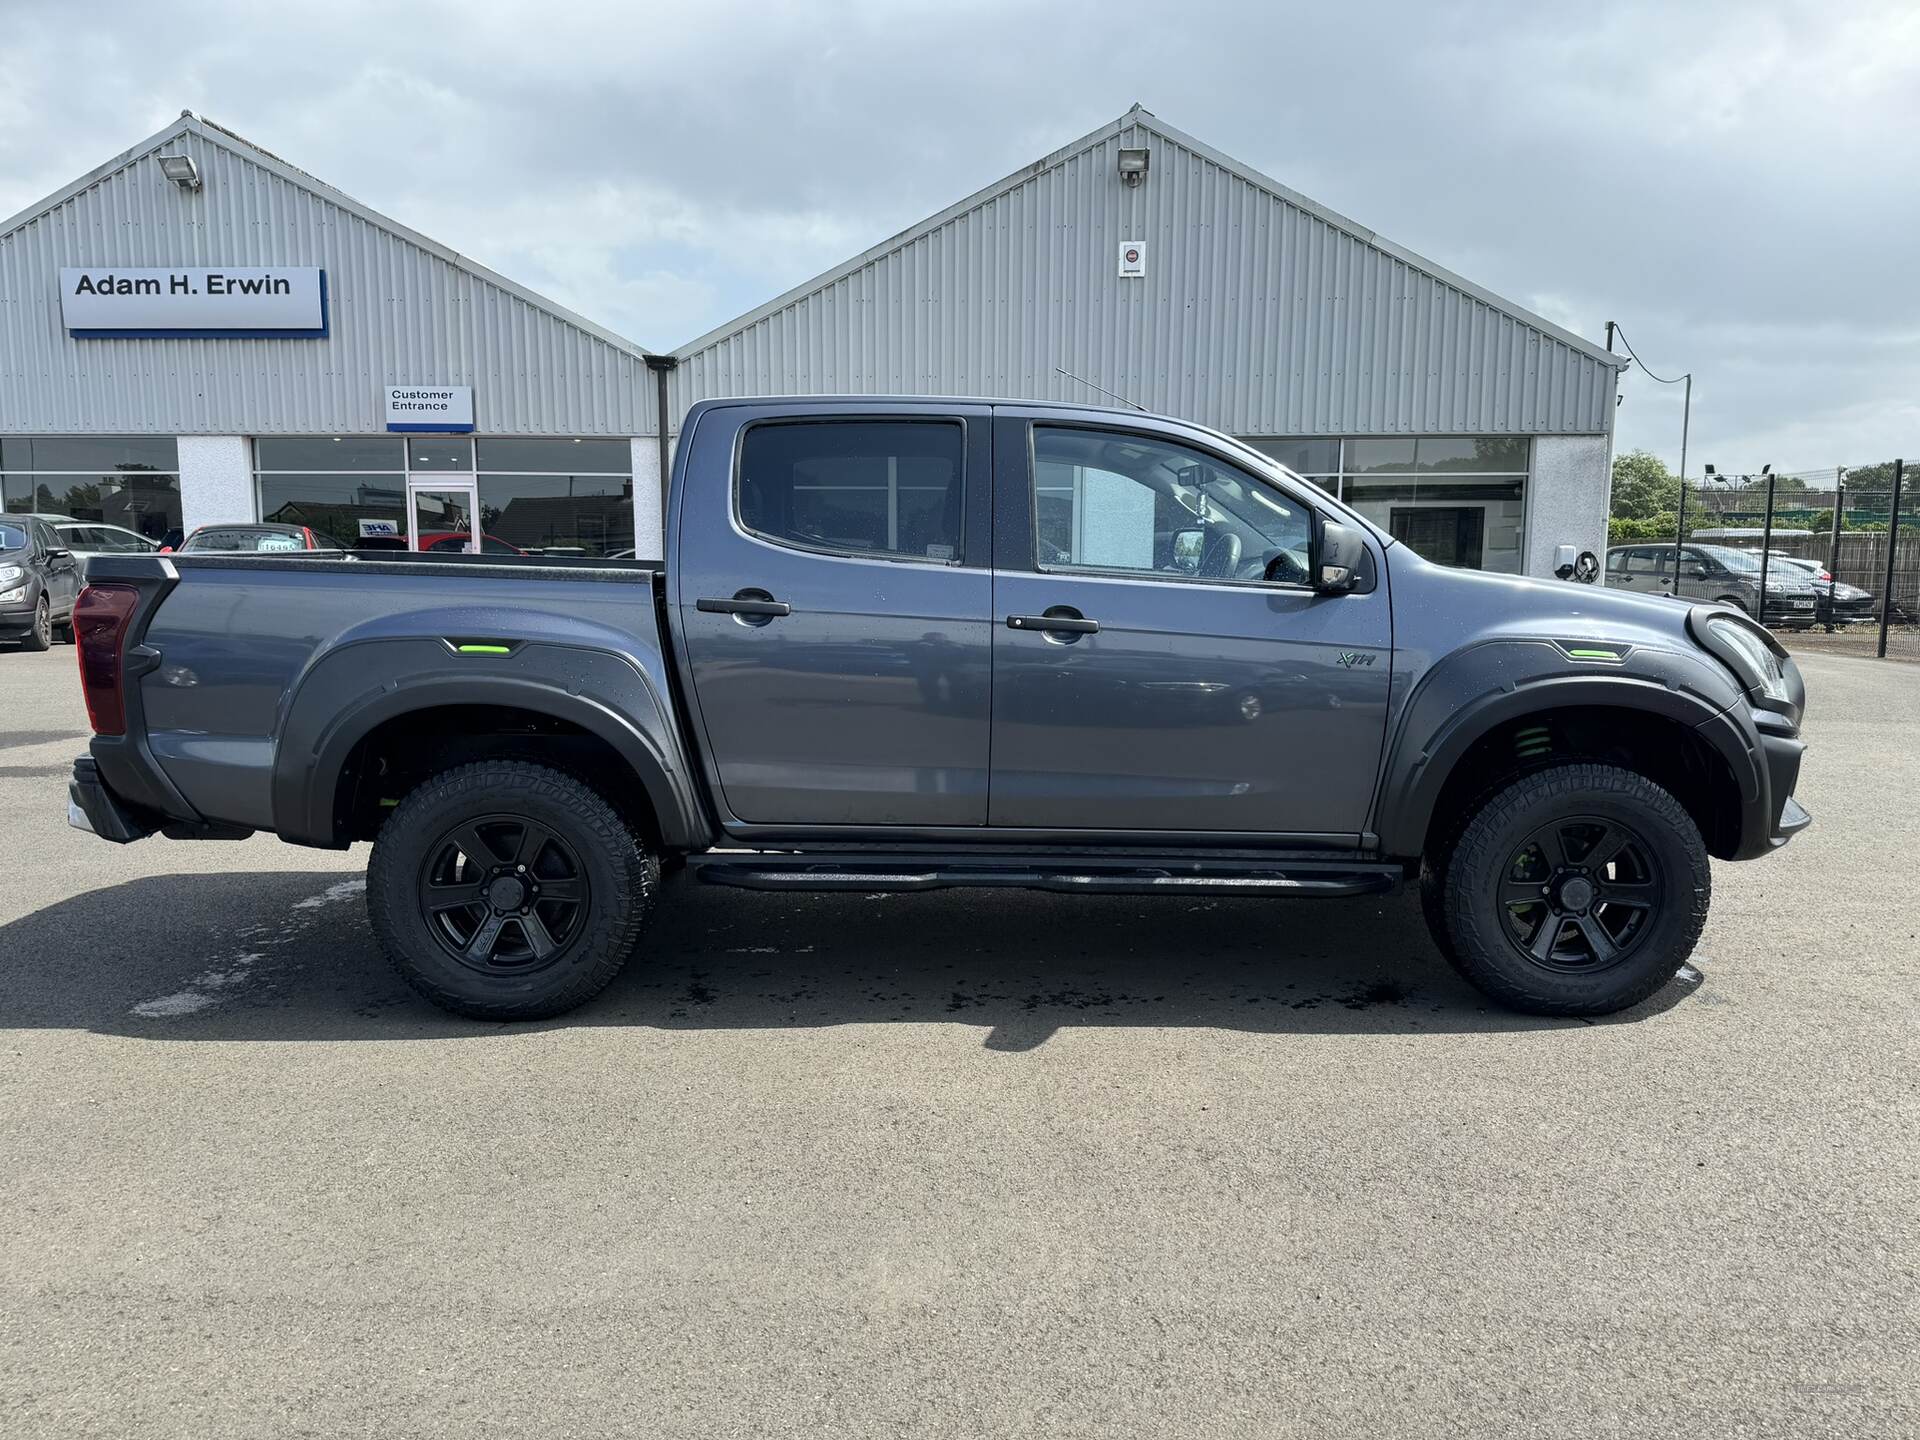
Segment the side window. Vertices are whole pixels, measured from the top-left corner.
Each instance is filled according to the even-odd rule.
[[[1042,569],[1130,571],[1190,579],[1258,582],[1270,574],[1278,582],[1307,583],[1312,516],[1306,506],[1248,473],[1189,447],[1146,435],[1038,425],[1033,430],[1036,561]]]
[[[34,520],[33,525],[37,547],[43,554],[54,549],[61,547],[61,542],[52,529],[45,521]]]
[[[950,563],[962,558],[964,431],[958,421],[852,421],[769,422],[750,427],[742,438],[735,502],[741,526],[762,538],[803,548],[897,559]]]

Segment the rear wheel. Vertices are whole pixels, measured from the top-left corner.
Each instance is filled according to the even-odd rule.
[[[1710,860],[1693,819],[1669,792],[1637,773],[1600,764],[1570,764],[1525,774],[1493,794],[1465,826],[1447,861],[1439,895],[1441,948],[1464,977],[1491,997],[1516,1010],[1552,1015],[1598,1015],[1628,1008],[1658,991],[1690,955],[1706,918],[1710,895]]]
[[[571,775],[525,761],[482,761],[445,772],[410,793],[380,830],[368,869],[369,912],[376,936],[390,961],[414,989],[442,1008],[477,1018],[504,1020],[546,1018],[572,1009],[601,991],[626,961],[638,939],[657,887],[658,865],[620,815],[599,793]]]
[[[22,638],[23,648],[30,651],[47,651],[52,643],[51,607],[47,596],[43,594],[39,599],[31,625]]]

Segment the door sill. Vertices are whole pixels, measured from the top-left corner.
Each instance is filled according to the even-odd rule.
[[[987,858],[978,853],[898,852],[721,852],[689,856],[688,867],[702,882],[766,891],[904,892],[956,888],[1014,888],[1069,893],[1136,895],[1173,894],[1236,895],[1296,899],[1388,894],[1399,888],[1405,870],[1397,863],[1137,855],[1114,856],[1026,854]]]

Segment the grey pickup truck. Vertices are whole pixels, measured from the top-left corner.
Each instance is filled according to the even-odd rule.
[[[1710,860],[1764,856],[1810,822],[1795,800],[1804,689],[1797,667],[1767,632],[1731,608],[1439,567],[1424,561],[1326,493],[1233,439],[1171,419],[1107,409],[969,400],[814,398],[705,401],[687,415],[671,478],[665,563],[402,552],[92,557],[74,622],[94,739],[74,770],[69,819],[105,839],[238,837],[258,830],[318,848],[371,841],[368,905],[378,943],[418,992],[452,1011],[500,1020],[552,1016],[593,997],[637,950],[665,868],[738,888],[872,892],[958,886],[1297,899],[1378,895],[1415,880],[1437,945],[1468,980],[1504,1006],[1556,1015],[1609,1013],[1648,998],[1690,954],[1709,908]]]

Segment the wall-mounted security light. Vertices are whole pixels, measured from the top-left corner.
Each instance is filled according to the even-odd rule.
[[[1150,153],[1148,148],[1123,148],[1118,151],[1118,169],[1123,182],[1130,188],[1136,188],[1143,182],[1149,169]]]
[[[163,175],[186,191],[196,191],[201,188],[202,182],[199,169],[193,157],[185,154],[158,156],[158,163]]]

